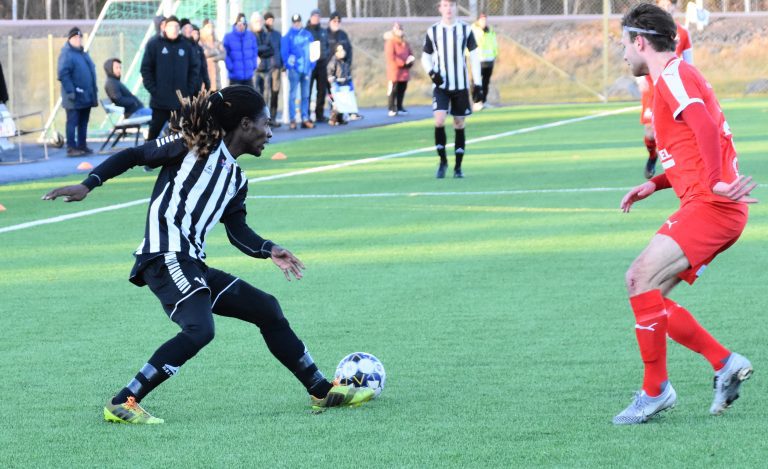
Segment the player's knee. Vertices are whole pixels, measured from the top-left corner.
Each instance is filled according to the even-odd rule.
[[[197,323],[187,325],[184,329],[185,334],[200,348],[203,348],[213,340],[215,336],[215,327],[213,321],[204,321]]]
[[[287,322],[284,316],[278,300],[273,295],[266,295],[263,305],[264,309],[264,313],[262,324],[259,326],[263,329],[266,329],[280,327],[283,322]]]
[[[630,296],[649,290],[649,277],[646,270],[643,266],[641,262],[636,261],[630,266],[625,275],[625,282],[627,290]]]

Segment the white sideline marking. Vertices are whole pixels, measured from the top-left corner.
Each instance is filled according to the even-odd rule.
[[[322,172],[357,165],[370,163],[432,151],[434,151],[434,146],[430,146],[417,149],[380,156],[367,158],[329,165],[310,168],[269,176],[260,177],[249,179],[249,183],[269,181],[301,175]],[[494,140],[506,137],[565,125],[613,115],[635,110],[640,109],[639,105],[619,109],[581,117],[563,120],[531,127],[509,131],[487,136],[467,140],[465,144],[469,144]],[[446,145],[447,148],[454,147],[453,143]]]
[[[400,192],[337,194],[304,194],[282,195],[260,195],[248,196],[248,199],[336,199],[359,198],[376,198],[409,197],[452,196],[473,196],[506,195],[542,194],[553,193],[574,193],[627,191],[631,188],[617,187],[596,187],[591,188],[551,189],[534,189],[512,190],[484,191],[472,191],[464,192],[460,191],[432,192]]]
[[[316,167],[268,176],[249,179],[251,183],[268,181],[296,176],[321,172],[357,165],[364,164],[426,152],[435,150],[433,146],[418,149],[356,160],[335,164]],[[0,228],[0,234],[43,225],[61,222],[104,212],[116,210],[142,204],[148,203],[150,199],[141,199],[134,201],[48,218]],[[510,136],[536,131],[618,114],[637,109],[641,106],[631,106],[625,108],[574,118],[549,123],[500,133],[468,140],[466,144],[488,141]],[[446,146],[453,147],[453,143]],[[282,196],[273,196],[277,199]]]

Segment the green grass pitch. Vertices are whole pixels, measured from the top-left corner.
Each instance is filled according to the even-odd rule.
[[[670,190],[639,203],[628,216],[618,211],[623,189],[643,181],[644,150],[637,110],[468,145],[464,180],[434,180],[437,159],[432,152],[250,184],[249,219],[255,230],[292,250],[308,266],[304,280],[288,283],[270,261],[251,260],[229,245],[220,226],[208,242],[209,264],[239,276],[276,296],[322,370],[330,376],[341,357],[353,351],[370,351],[383,361],[389,377],[382,397],[361,408],[310,415],[304,389],[268,352],[256,327],[217,317],[217,339],[143,402],[150,412],[167,420],[164,426],[142,427],[103,423],[101,405],[130,379],[158,345],[177,332],[150,291],[127,283],[133,252],[144,234],[145,204],[0,234],[0,364],[0,467],[486,467],[763,466],[766,457],[765,425],[768,400],[765,302],[768,199],[764,186],[753,194],[763,202],[751,208],[751,219],[740,242],[716,260],[694,287],[682,285],[670,296],[687,307],[723,343],[751,358],[757,372],[734,407],[720,418],[709,417],[712,373],[704,359],[670,342],[669,373],[679,395],[678,407],[648,425],[617,429],[609,420],[628,403],[641,381],[642,368],[623,282],[624,271],[678,203]],[[240,163],[253,178],[432,146],[432,122],[423,121],[269,146],[263,159],[242,156]],[[0,186],[0,228],[149,197],[154,176],[136,169],[98,189],[79,205],[40,201],[47,190],[80,177]],[[768,143],[765,136],[768,99],[723,102],[739,153],[742,172],[768,183]],[[626,104],[515,107],[486,110],[468,120],[468,139],[624,108]],[[295,198],[299,195],[375,194],[388,196]],[[289,155],[286,161],[269,160],[275,150]]]

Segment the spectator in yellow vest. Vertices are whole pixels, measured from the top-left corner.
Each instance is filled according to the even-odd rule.
[[[473,33],[478,44],[481,56],[482,96],[480,100],[475,100],[474,110],[480,110],[484,108],[486,103],[489,91],[489,86],[496,58],[498,55],[498,46],[495,32],[487,23],[487,14],[481,13],[475,23],[472,25]]]

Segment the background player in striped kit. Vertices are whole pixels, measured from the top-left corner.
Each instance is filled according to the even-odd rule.
[[[202,91],[193,101],[183,99],[181,109],[171,120],[172,136],[117,153],[96,168],[82,184],[54,189],[43,197],[47,200],[81,201],[94,188],[135,166],[161,167],[150,202],[144,239],[135,253],[136,261],[130,277],[131,282],[139,286],[148,285],[172,320],[181,327],[181,332],[158,348],[139,372],[104,408],[104,419],[115,422],[153,424],[164,422],[145,411],[138,403],[153,389],[178,372],[179,368],[214,338],[213,314],[232,317],[254,324],[259,328],[270,351],[308,390],[313,411],[341,405],[355,406],[370,399],[374,391],[330,384],[318,369],[304,345],[291,328],[276,298],[227,273],[205,265],[205,237],[220,219],[223,223],[230,242],[245,254],[257,258],[271,258],[287,278],[301,279],[304,266],[292,253],[255,233],[246,223],[247,178],[235,159],[245,154],[260,155],[272,135],[269,125],[270,115],[262,96],[250,86],[236,85],[211,94]]]
[[[442,0],[437,4],[442,19],[430,27],[427,32],[423,48],[422,65],[433,81],[433,110],[435,122],[435,144],[440,160],[436,178],[444,178],[448,165],[445,147],[447,142],[446,132],[444,127],[447,114],[449,110],[453,118],[455,134],[455,155],[454,178],[463,178],[462,163],[465,152],[465,117],[472,113],[469,95],[469,84],[465,54],[465,50],[469,51],[474,86],[473,95],[478,101],[482,101],[482,86],[480,52],[471,28],[467,23],[457,20],[457,6],[455,0]]]

